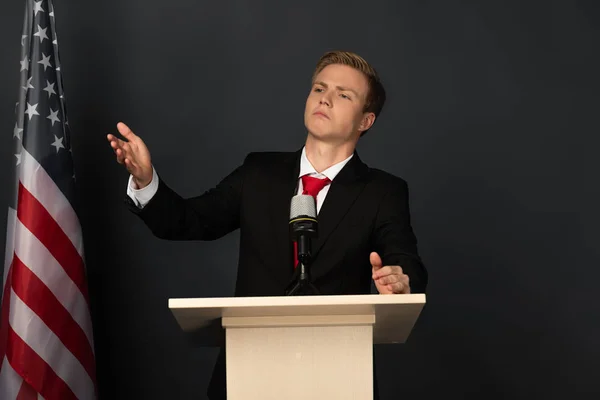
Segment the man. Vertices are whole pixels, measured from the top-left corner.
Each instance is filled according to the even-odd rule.
[[[427,284],[427,273],[418,255],[416,238],[411,228],[407,185],[404,180],[379,170],[370,168],[360,160],[355,149],[358,141],[373,125],[385,102],[385,91],[376,72],[363,58],[354,53],[337,51],[324,54],[319,61],[313,75],[311,91],[306,101],[304,120],[308,132],[304,148],[288,153],[265,152],[249,154],[240,166],[213,188],[196,197],[184,199],[171,190],[153,168],[149,152],[143,141],[123,123],[116,125],[125,141],[110,134],[107,137],[119,163],[124,164],[130,175],[127,197],[131,210],[141,218],[158,238],[174,240],[214,240],[240,228],[239,260],[235,296],[281,296],[293,277],[295,268],[294,249],[288,230],[290,200],[293,195],[300,193],[312,194],[316,199],[320,236],[313,242],[311,271],[313,283],[321,294],[370,294],[372,281],[380,294],[400,294],[424,292]],[[224,355],[221,351],[209,390],[210,398],[225,398]]]

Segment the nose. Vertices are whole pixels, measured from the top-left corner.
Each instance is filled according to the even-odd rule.
[[[325,96],[327,95],[324,94],[319,101],[320,104],[329,107],[331,103],[330,104],[330,100]]]
[[[328,107],[330,107],[332,103],[331,97],[330,99],[331,94],[329,90],[323,89],[321,93],[320,92],[319,104]]]

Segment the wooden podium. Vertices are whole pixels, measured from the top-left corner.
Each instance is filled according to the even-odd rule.
[[[205,332],[202,345],[215,345],[224,339],[226,348],[227,400],[259,400],[373,399],[373,344],[388,343],[403,343],[407,339],[425,303],[425,294],[391,295],[368,295],[251,297],[169,299],[169,307],[183,330],[187,332]]]

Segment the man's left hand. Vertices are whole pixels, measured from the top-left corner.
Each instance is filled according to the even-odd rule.
[[[404,274],[401,266],[383,266],[381,258],[375,251],[370,254],[370,262],[372,266],[372,277],[377,288],[380,294],[409,294],[410,290],[409,279],[408,275]]]

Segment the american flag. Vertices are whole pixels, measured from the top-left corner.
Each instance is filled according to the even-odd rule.
[[[0,316],[0,399],[92,399],[96,397],[95,359],[81,229],[74,205],[74,175],[69,128],[60,66],[53,5],[51,0],[36,1],[27,0],[21,40],[20,84],[13,137],[15,146],[14,157],[9,164],[14,170],[14,191],[8,211],[7,234]]]

